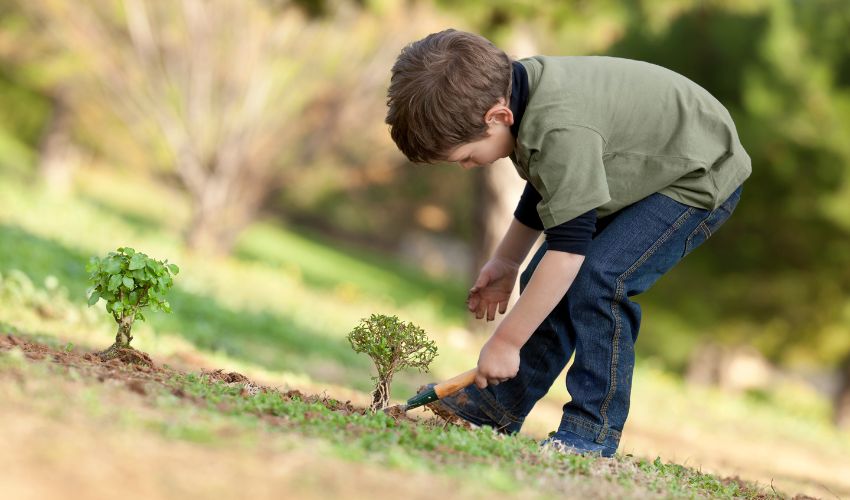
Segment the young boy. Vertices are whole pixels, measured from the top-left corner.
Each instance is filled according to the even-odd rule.
[[[546,393],[573,353],[576,357],[565,382],[572,399],[565,405],[558,430],[545,442],[573,451],[614,455],[628,414],[636,341],[642,309],[630,298],[644,291],[720,227],[734,210],[751,167],[728,111],[706,91],[681,75],[649,63],[606,57],[536,57],[514,61],[481,36],[448,29],[408,45],[392,69],[387,118],[393,140],[412,162],[457,161],[464,169],[489,166],[494,160],[509,156],[526,185],[509,228],[492,258],[484,265],[469,295],[468,307],[480,319],[493,320],[497,310],[504,315],[521,263],[542,230],[546,238],[520,279],[521,297],[480,351],[476,383],[460,395],[440,401],[445,408],[473,424],[492,426],[506,433],[517,433],[534,404]]]

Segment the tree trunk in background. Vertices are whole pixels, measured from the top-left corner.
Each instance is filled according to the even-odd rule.
[[[73,172],[78,162],[77,153],[71,138],[71,128],[72,114],[61,89],[57,89],[52,98],[52,112],[48,123],[39,146],[38,174],[49,189],[58,192],[67,192],[70,187]]]
[[[524,187],[524,182],[519,176],[509,158],[496,161],[492,166],[480,169],[476,172],[478,176],[476,184],[474,221],[473,226],[475,230],[473,250],[474,254],[472,275],[469,282],[470,286],[474,283],[482,266],[493,254],[513,219],[513,213]],[[470,329],[477,332],[489,332],[498,324],[503,316],[497,314],[496,320],[493,324],[476,319],[470,315]],[[518,285],[513,292],[509,307],[514,304],[518,295]]]
[[[841,364],[839,370],[839,388],[834,400],[834,421],[837,427],[846,430],[850,430],[850,354],[849,352]]]
[[[182,175],[192,199],[192,215],[185,232],[185,240],[187,247],[193,250],[214,255],[226,255],[230,253],[240,233],[255,217],[268,194],[266,190],[274,184],[274,178],[263,171],[237,168],[242,160],[234,160],[233,166],[219,161],[216,165],[201,169],[208,173],[203,176],[193,176],[192,172],[198,171],[195,158],[186,155],[178,166],[178,172]]]

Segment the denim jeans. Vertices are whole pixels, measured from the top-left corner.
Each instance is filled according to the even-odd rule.
[[[580,443],[578,447],[602,452],[607,457],[617,449],[629,409],[634,360],[634,348],[641,320],[641,307],[630,298],[649,289],[661,276],[718,230],[731,214],[738,202],[741,192],[740,186],[720,207],[711,211],[687,206],[661,194],[654,194],[610,216],[599,219],[596,232],[579,273],[563,299],[537,329],[520,351],[521,360],[518,375],[509,381],[480,390],[473,385],[460,394],[441,401],[461,417],[475,424],[491,426],[508,433],[518,432],[535,403],[544,396],[575,352],[575,359],[567,374],[566,384],[571,400],[565,404],[558,434],[567,433]],[[520,277],[521,293],[547,249],[544,242]]]

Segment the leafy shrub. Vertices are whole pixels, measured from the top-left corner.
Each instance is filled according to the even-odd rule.
[[[353,349],[359,353],[365,353],[371,357],[377,369],[376,385],[371,406],[372,412],[385,407],[389,399],[391,382],[394,375],[400,369],[411,367],[427,372],[430,364],[437,353],[436,344],[428,338],[423,329],[412,323],[403,323],[398,317],[373,314],[367,319],[362,319],[360,324],[349,333],[348,339]]]
[[[100,355],[105,358],[115,357],[120,349],[130,347],[132,325],[135,320],[145,320],[142,310],[147,307],[155,311],[160,310],[171,313],[170,305],[166,299],[166,294],[173,285],[173,276],[179,272],[178,266],[167,261],[158,261],[128,247],[121,247],[115,252],[111,252],[103,259],[92,257],[85,270],[90,273],[89,280],[93,286],[88,290],[88,306],[96,304],[101,298],[105,301],[106,310],[119,325],[115,343]]]

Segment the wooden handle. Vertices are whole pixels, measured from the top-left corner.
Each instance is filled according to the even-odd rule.
[[[474,383],[477,370],[477,368],[474,368],[438,384],[433,388],[438,398],[449,396],[461,390]]]

